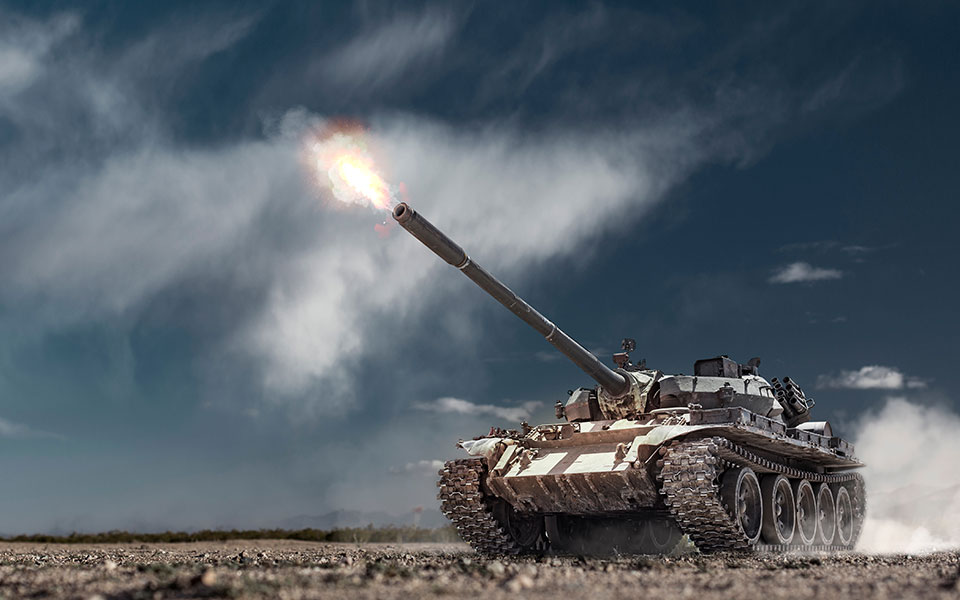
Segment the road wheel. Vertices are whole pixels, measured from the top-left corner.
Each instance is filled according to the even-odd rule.
[[[825,545],[832,545],[834,540],[837,527],[835,499],[829,486],[825,483],[821,483],[818,488],[817,494],[818,514],[818,521],[817,526],[819,533],[819,543]]]
[[[796,534],[799,538],[799,542],[805,546],[811,546],[816,542],[818,513],[817,498],[812,485],[807,479],[795,481],[792,486],[795,499],[796,511]]]
[[[760,485],[756,475],[752,469],[745,467],[728,470],[723,474],[721,484],[721,497],[728,511],[738,526],[750,545],[755,544],[760,538],[763,513],[763,505]]]
[[[848,547],[852,544],[854,532],[854,511],[853,506],[849,492],[845,486],[841,486],[837,488],[835,500],[836,519],[836,523],[838,543]]]
[[[793,540],[797,513],[792,489],[788,478],[783,475],[771,475],[763,476],[761,484],[763,507],[762,535],[765,542],[769,544],[780,545],[788,545]]]

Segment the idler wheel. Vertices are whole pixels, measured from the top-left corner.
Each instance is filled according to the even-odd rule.
[[[818,488],[817,495],[818,513],[818,520],[819,542],[825,545],[829,545],[833,544],[834,539],[837,527],[836,508],[833,494],[829,486],[825,483],[821,483]]]
[[[744,467],[727,470],[723,475],[721,483],[721,497],[724,503],[750,545],[756,544],[760,536],[763,516],[763,505],[760,485],[757,477],[752,469]]]
[[[581,517],[575,517],[567,515],[549,515],[544,518],[546,535],[549,541],[549,545],[552,551],[560,553],[573,554],[588,554],[583,541],[589,534],[588,530],[589,524],[587,520]]]
[[[807,479],[795,481],[792,486],[795,499],[796,511],[796,534],[803,545],[810,546],[816,542],[818,513],[817,498],[812,485]]]
[[[845,486],[841,486],[837,489],[835,500],[836,522],[836,534],[841,545],[848,546],[852,543],[854,532],[854,517],[853,504],[849,492]]]
[[[683,535],[681,531],[672,519],[664,518],[654,518],[649,520],[645,523],[643,539],[642,552],[652,554],[666,554],[672,551],[677,545]]]
[[[763,507],[762,535],[765,542],[770,544],[783,545],[790,544],[793,539],[797,514],[793,492],[788,478],[783,475],[771,475],[763,476],[761,484]]]
[[[495,518],[507,535],[523,550],[539,550],[544,544],[544,519],[541,515],[517,513],[507,502],[500,500],[492,507]]]

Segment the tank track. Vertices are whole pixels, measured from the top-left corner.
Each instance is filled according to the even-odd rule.
[[[759,550],[776,552],[793,551],[835,551],[852,549],[859,537],[865,513],[865,498],[863,477],[855,472],[828,474],[805,471],[784,465],[762,457],[720,436],[695,440],[681,440],[666,448],[664,456],[658,463],[664,501],[676,521],[702,552]],[[798,544],[783,545],[749,544],[737,524],[729,514],[720,497],[719,477],[726,468],[735,467],[749,467],[758,473],[780,473],[792,478],[804,478],[813,482],[839,483],[854,482],[852,501],[855,515],[853,536],[850,545],[824,545],[806,546]]]
[[[486,467],[482,458],[448,460],[438,473],[440,478],[437,484],[440,489],[437,497],[441,502],[441,511],[453,523],[461,538],[479,553],[490,556],[519,554],[524,551],[502,527],[497,520],[491,507],[481,488],[481,483]]]

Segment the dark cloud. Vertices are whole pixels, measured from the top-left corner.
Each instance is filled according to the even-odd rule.
[[[788,264],[776,269],[768,280],[771,283],[785,284],[786,283],[807,283],[840,279],[844,276],[842,270],[814,266],[806,262],[800,261]]]

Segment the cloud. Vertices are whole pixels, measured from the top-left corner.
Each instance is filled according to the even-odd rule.
[[[858,257],[869,254],[890,246],[870,246],[859,244],[841,244],[841,242],[834,240],[817,240],[819,241],[791,243],[783,245],[777,250],[787,253],[812,253],[820,255],[831,253],[838,250],[843,253],[851,257]]]
[[[296,162],[296,151],[281,146],[253,142],[222,151],[175,151],[159,147],[108,158],[98,170],[74,179],[70,200],[48,214],[23,214],[17,224],[21,231],[6,242],[7,255],[0,262],[8,283],[7,299],[45,297],[51,312],[66,320],[122,312],[206,261],[222,257],[229,246],[252,227],[252,221],[270,194],[272,177],[262,177],[267,170],[292,175],[288,162]],[[23,206],[33,203],[48,203],[58,192],[58,183],[39,181],[24,186],[12,195],[8,204]],[[21,236],[31,236],[30,243]]]
[[[769,278],[768,282],[781,284],[786,283],[813,282],[818,281],[839,279],[843,277],[843,272],[839,270],[815,267],[805,262],[794,262],[779,269]]]
[[[373,336],[379,337],[397,316],[417,320],[429,304],[450,293],[448,279],[435,277],[443,266],[410,238],[395,235],[384,241],[365,235],[382,216],[323,205],[308,185],[311,175],[301,168],[302,135],[308,128],[323,126],[324,118],[297,109],[270,119],[265,135],[195,148],[172,140],[146,89],[165,89],[164,77],[224,49],[251,29],[250,18],[234,21],[186,49],[180,26],[155,31],[112,59],[78,49],[67,64],[45,54],[38,66],[35,97],[18,98],[6,114],[31,144],[0,155],[11,167],[0,174],[6,192],[0,202],[5,218],[0,224],[0,302],[30,319],[17,319],[16,328],[42,332],[92,320],[135,319],[154,298],[196,280],[243,289],[245,298],[224,297],[221,314],[234,319],[227,339],[209,340],[217,373],[237,369],[261,385],[262,395],[334,413],[355,409],[355,368]],[[404,113],[372,119],[370,136],[392,181],[405,183],[414,204],[502,277],[518,277],[547,256],[579,256],[579,247],[609,228],[622,225],[624,211],[638,218],[700,161],[723,154],[698,147],[697,135],[717,127],[719,116],[682,111],[654,125],[613,130],[552,127],[531,138],[512,124],[495,121],[464,129]],[[350,47],[364,57],[350,73],[379,72],[391,39],[409,37],[423,42],[419,49],[399,52],[382,76],[393,77],[443,44],[455,23],[444,13],[427,11],[357,37]],[[145,65],[158,63],[157,52],[167,46],[180,48],[165,60],[159,82],[144,80]],[[442,323],[451,336],[468,337],[473,325],[462,319]],[[68,100],[62,81],[76,81]]]
[[[436,459],[431,460],[421,460],[414,462],[409,462],[401,467],[391,467],[390,472],[395,474],[400,473],[409,473],[435,476],[440,469],[444,467],[444,461]]]
[[[821,110],[826,104],[834,103],[840,98],[844,98],[848,104],[864,106],[879,106],[898,94],[904,85],[905,80],[903,60],[897,55],[881,49],[875,49],[854,56],[843,69],[822,83],[803,104],[801,110],[807,112]]]
[[[43,22],[24,19],[0,10],[0,102],[26,88],[40,76],[43,70],[43,62],[48,52],[59,42],[76,30],[79,21],[74,15],[66,14],[57,15]]]
[[[435,276],[444,266],[407,236],[395,235],[382,241],[372,234],[372,224],[385,216],[322,204],[305,184],[310,175],[301,169],[301,136],[309,125],[321,126],[323,118],[291,110],[264,139],[249,139],[210,148],[183,148],[150,134],[117,148],[93,164],[61,169],[55,162],[16,182],[2,201],[9,217],[0,226],[0,269],[6,281],[0,300],[32,313],[31,327],[60,327],[85,320],[136,314],[148,300],[191,279],[235,281],[261,303],[243,309],[244,321],[233,324],[233,338],[223,341],[220,353],[251,358],[267,392],[281,401],[295,397],[337,412],[354,406],[353,370],[371,335],[379,335],[397,317],[419,318],[424,306],[448,292],[448,279]],[[491,124],[481,130],[457,128],[405,114],[372,122],[370,141],[385,157],[391,181],[405,183],[415,206],[503,277],[517,277],[539,261],[554,256],[576,256],[581,245],[622,222],[622,214],[640,215],[692,166],[690,159],[700,155],[692,140],[682,141],[696,129],[697,120],[685,114],[656,128],[619,132],[553,130],[531,139],[507,125]],[[473,326],[462,320],[448,333],[468,336]]]
[[[389,335],[400,344],[412,337],[410,322],[439,327],[455,341],[468,339],[476,326],[465,318],[433,319],[429,308],[458,294],[456,275],[437,276],[446,266],[402,232],[380,240],[371,227],[385,215],[323,203],[302,166],[302,136],[308,129],[325,125],[325,117],[294,109],[271,116],[263,134],[192,146],[172,136],[150,94],[164,92],[176,76],[241,39],[252,27],[252,18],[235,18],[204,36],[218,19],[202,19],[184,36],[181,22],[157,31],[110,57],[79,45],[66,62],[50,53],[37,53],[36,95],[17,99],[6,115],[31,143],[0,155],[10,167],[3,170],[0,231],[0,302],[18,317],[13,325],[35,335],[84,322],[134,323],[155,300],[195,283],[218,291],[219,303],[206,309],[224,322],[222,338],[203,337],[205,355],[196,360],[224,379],[247,378],[260,387],[250,396],[313,409],[326,417],[357,409],[357,366],[370,348]],[[547,123],[533,135],[508,119],[461,126],[400,112],[370,117],[369,138],[391,183],[404,183],[414,206],[463,245],[477,260],[507,280],[520,280],[547,258],[586,260],[584,250],[603,234],[644,216],[673,186],[706,161],[736,160],[750,145],[742,141],[743,114],[769,125],[743,102],[700,109],[672,103],[647,122],[623,119],[614,126]],[[459,22],[446,12],[428,10],[373,27],[347,42],[328,63],[345,85],[385,86],[440,54],[455,33]],[[464,308],[486,300],[472,290],[460,300]],[[158,81],[144,77],[156,63],[164,67]],[[167,46],[176,49],[166,62],[158,58]],[[719,142],[730,129],[738,143]],[[57,23],[37,24],[53,33]]]
[[[901,397],[888,398],[881,410],[866,415],[860,423],[854,441],[859,458],[867,465],[863,472],[867,483],[868,505],[867,518],[859,546],[864,551],[897,553],[939,550],[960,547],[960,523],[955,516],[960,513],[960,471],[956,466],[960,451],[960,415],[943,406],[926,406]]]
[[[544,259],[565,256],[576,259],[583,244],[621,223],[624,210],[635,216],[653,206],[667,189],[689,169],[688,158],[699,152],[681,141],[695,121],[687,116],[680,122],[665,121],[661,128],[618,132],[553,130],[531,138],[504,124],[491,124],[482,129],[457,128],[419,117],[397,115],[373,121],[369,134],[372,146],[380,151],[389,181],[404,183],[414,206],[456,240],[479,262],[507,280],[515,280]],[[301,254],[275,266],[265,308],[239,344],[262,356],[270,389],[295,393],[324,378],[340,378],[340,366],[357,361],[369,334],[391,329],[385,318],[417,320],[431,301],[447,293],[455,277],[439,275],[448,267],[400,230],[382,242],[364,234],[381,215],[328,210]],[[466,338],[474,328],[468,320],[441,324],[450,337]],[[331,389],[350,392],[349,378],[344,378]],[[462,302],[467,306],[484,298],[472,291]],[[689,150],[671,162],[667,157],[678,146]],[[652,151],[661,141],[671,149],[660,153]]]
[[[521,44],[499,65],[488,74],[487,79],[479,88],[478,95],[494,96],[506,87],[519,94],[528,89],[535,79],[564,58],[592,44],[603,43],[610,34],[611,23],[616,17],[610,14],[610,10],[602,5],[591,5],[577,12],[571,13],[561,11],[547,15],[545,19],[528,30]],[[652,18],[643,20],[643,25],[648,25]],[[650,34],[649,28],[644,27],[646,35]]]
[[[450,413],[477,416],[490,416],[507,421],[517,422],[529,419],[533,411],[541,407],[543,403],[535,401],[529,401],[517,406],[500,406],[488,404],[477,404],[466,400],[450,397],[443,397],[430,402],[420,402],[413,404],[413,408],[436,413]]]
[[[7,168],[0,172],[0,183],[7,192],[19,184],[39,176],[38,170],[56,166],[43,177],[65,179],[109,156],[136,151],[171,138],[171,121],[182,117],[180,105],[172,111],[163,110],[172,100],[179,101],[184,87],[193,86],[197,66],[247,36],[261,15],[257,12],[242,15],[199,10],[187,15],[179,14],[127,42],[103,45],[94,26],[75,14],[66,13],[40,20],[0,12],[0,56],[12,57],[14,65],[29,62],[29,67],[15,67],[17,85],[0,85],[0,115],[10,144],[0,137],[0,159]]]
[[[457,22],[452,12],[430,9],[418,14],[408,14],[393,19],[359,34],[343,46],[323,58],[322,73],[335,84],[351,90],[362,90],[366,93],[376,92],[400,79],[413,68],[438,58],[456,30]]]
[[[561,361],[566,358],[558,352],[554,351],[538,351],[534,353],[534,359],[540,362],[557,362]]]
[[[905,376],[898,368],[875,365],[868,365],[854,371],[841,371],[837,374],[826,374],[818,376],[816,387],[823,389],[876,389],[895,390],[907,388],[916,389],[926,387],[927,382],[919,378]]]
[[[0,418],[0,437],[21,439],[24,438],[61,438],[62,436],[52,433],[34,429],[22,424],[13,422]]]
[[[872,247],[861,245],[848,245],[841,248],[842,251],[850,255],[859,255],[868,254],[874,252],[879,248],[875,247]]]
[[[130,63],[142,63],[147,62],[160,68],[174,72],[186,63],[201,61],[233,46],[248,35],[262,16],[262,11],[235,15],[212,11],[177,20],[172,24],[153,33],[137,43],[124,59]],[[152,76],[157,77],[155,71]]]
[[[27,85],[35,76],[37,69],[37,59],[24,49],[9,46],[0,48],[0,86],[6,94],[14,93]]]

